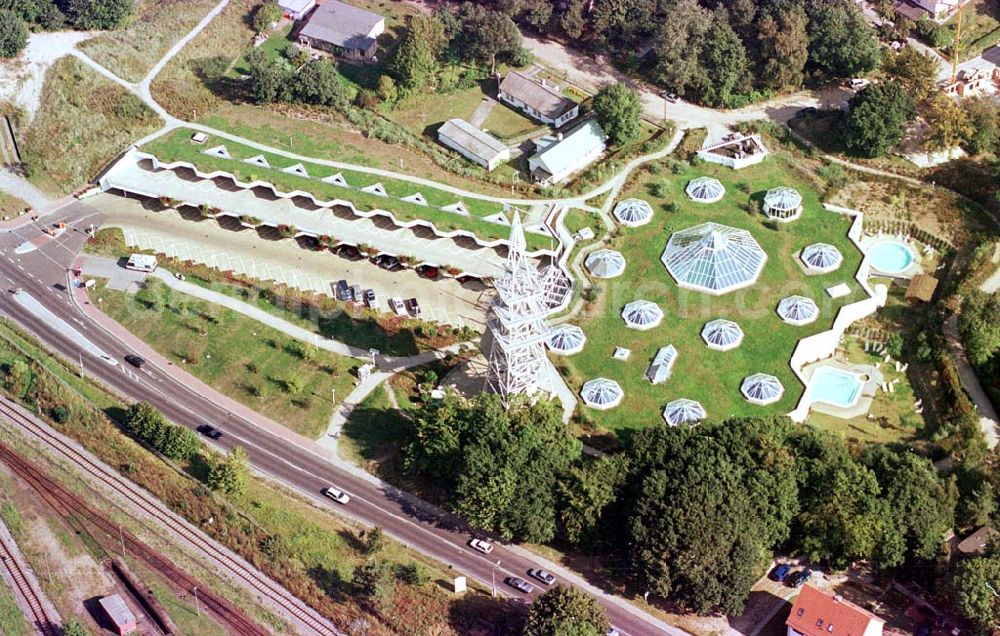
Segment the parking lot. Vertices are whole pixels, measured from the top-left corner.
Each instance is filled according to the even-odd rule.
[[[334,296],[334,285],[341,279],[376,292],[378,310],[390,311],[388,301],[390,297],[417,298],[421,307],[423,318],[456,326],[467,326],[480,331],[484,328],[485,310],[491,294],[478,282],[460,283],[453,279],[428,280],[409,269],[392,272],[380,268],[365,259],[349,260],[325,251],[313,251],[301,248],[294,240],[267,240],[249,228],[237,231],[222,228],[215,220],[194,221],[183,219],[174,211],[150,212],[136,200],[103,194],[90,199],[89,203],[103,213],[106,219],[104,226],[121,227],[127,244],[187,260],[265,280],[272,280],[296,288]]]

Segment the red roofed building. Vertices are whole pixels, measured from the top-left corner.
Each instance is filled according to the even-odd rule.
[[[884,621],[873,614],[845,600],[838,595],[830,594],[807,584],[796,599],[787,622],[787,636],[882,636]]]

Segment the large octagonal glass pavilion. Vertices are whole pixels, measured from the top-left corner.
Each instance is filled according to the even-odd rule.
[[[786,187],[780,187],[768,191],[764,198],[763,211],[768,218],[783,222],[791,221],[798,218],[802,212],[802,198],[797,190]]]
[[[663,413],[663,417],[667,424],[671,426],[676,426],[687,423],[692,424],[705,419],[706,415],[706,411],[700,403],[691,399],[681,398],[668,403],[665,407]]]
[[[702,338],[710,349],[721,351],[727,351],[738,347],[742,342],[744,337],[744,333],[738,324],[732,321],[719,318],[706,323],[701,333]]]
[[[797,295],[793,295],[785,298],[780,301],[777,310],[778,315],[787,323],[798,326],[807,324],[817,320],[819,313],[819,309],[815,302],[809,298]]]
[[[693,201],[701,203],[711,203],[716,202],[722,199],[725,193],[725,189],[721,182],[717,179],[709,177],[699,177],[689,182],[685,190],[686,193]]]
[[[843,260],[842,254],[835,246],[824,243],[816,243],[803,248],[800,258],[809,270],[819,273],[826,273],[836,270],[841,264]]]
[[[661,323],[663,318],[663,313],[659,306],[651,301],[643,300],[636,300],[625,305],[621,315],[628,327],[638,330],[646,330],[653,329]]]
[[[624,395],[622,388],[616,381],[605,378],[596,378],[584,383],[581,389],[581,396],[586,406],[599,410],[605,410],[613,408],[620,403]]]
[[[643,200],[635,198],[629,198],[618,203],[614,209],[613,214],[620,223],[628,227],[637,227],[647,224],[652,218],[653,214],[653,210],[649,203]]]
[[[753,284],[758,278],[767,258],[766,254],[748,231],[715,223],[708,222],[674,233],[670,238],[660,260],[679,286],[715,295],[720,295]]]
[[[743,395],[749,402],[759,405],[766,405],[771,404],[780,400],[784,392],[784,388],[778,378],[772,375],[761,373],[757,373],[745,378],[741,385],[740,390]]]
[[[587,256],[585,262],[585,266],[592,276],[599,278],[613,278],[622,274],[625,270],[626,262],[622,254],[618,251],[605,249],[594,252]]]
[[[580,352],[583,348],[586,341],[586,337],[582,329],[578,326],[570,324],[564,324],[553,328],[550,332],[547,342],[548,348],[554,353],[562,355],[571,355]]]

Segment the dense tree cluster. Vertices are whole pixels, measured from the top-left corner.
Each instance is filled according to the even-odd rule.
[[[0,9],[0,58],[13,58],[27,45],[28,31],[26,23],[16,14],[12,11],[7,9]]]
[[[916,106],[912,96],[902,84],[896,81],[888,81],[870,85],[857,94],[849,101],[849,108],[842,130],[845,146],[848,151],[859,156],[871,157],[882,156],[899,143],[904,133],[904,125],[916,117]]]
[[[168,458],[178,460],[187,459],[197,453],[200,447],[200,443],[196,435],[189,429],[169,423],[166,419],[157,409],[147,402],[143,401],[132,404],[126,411],[125,429],[133,436],[145,442]]]
[[[341,107],[351,102],[356,94],[356,89],[341,76],[334,61],[330,59],[309,60],[296,67],[294,59],[269,57],[260,49],[254,49],[247,56],[249,71],[249,88],[252,98],[258,103],[265,104],[275,102],[297,101],[311,104]],[[292,49],[290,56],[297,55]]]
[[[979,376],[996,387],[1000,387],[1000,383],[995,379],[1000,378],[1000,293],[988,293],[976,290],[967,296],[963,303],[958,324],[970,362],[976,367]]]
[[[808,77],[848,77],[870,71],[880,62],[876,37],[854,0],[676,0],[669,2],[654,0],[571,0],[557,4],[544,0],[495,0],[496,6],[522,24],[536,31],[564,36],[583,49],[615,52],[626,64],[632,64],[657,83],[688,98],[717,106],[738,106],[764,91],[799,88]],[[636,52],[649,51],[648,55],[638,60]]]
[[[582,458],[551,404],[521,405],[506,413],[494,395],[467,401],[452,396],[420,413],[405,447],[406,469],[432,478],[452,495],[452,507],[476,526],[495,531],[507,539],[541,541],[555,537],[579,550],[624,560],[629,583],[656,597],[667,597],[692,611],[739,613],[774,549],[780,549],[841,568],[853,560],[871,560],[884,569],[934,561],[944,532],[953,527],[960,491],[974,493],[977,487],[991,500],[992,488],[980,475],[970,475],[967,489],[939,477],[931,462],[906,448],[876,447],[853,453],[841,440],[809,428],[798,427],[786,418],[741,418],[695,428],[654,427],[637,433],[620,453],[598,459]]]

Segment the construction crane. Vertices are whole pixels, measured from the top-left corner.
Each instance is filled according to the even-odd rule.
[[[957,78],[957,71],[962,33],[963,19],[963,14],[965,6],[969,0],[948,0],[947,5],[957,7],[956,18],[956,31],[951,52],[952,61],[951,83],[955,82]]]

